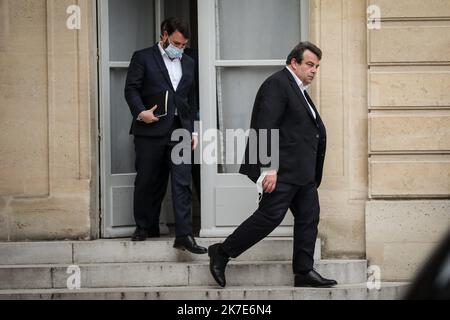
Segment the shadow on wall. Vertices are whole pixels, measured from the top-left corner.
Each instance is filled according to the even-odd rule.
[[[406,300],[450,300],[450,231],[443,241],[422,268],[417,277],[414,281],[410,289],[405,297]]]

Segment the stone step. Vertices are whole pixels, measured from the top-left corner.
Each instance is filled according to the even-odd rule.
[[[165,262],[153,263],[123,263],[79,264],[81,285],[82,288],[117,288],[122,287],[201,286],[216,285],[210,273],[209,262],[187,262],[169,263]],[[0,266],[0,290],[11,289],[58,289],[67,288],[68,279],[73,275],[66,265],[28,265]],[[232,261],[227,268],[227,283],[231,286],[287,286],[292,285],[294,280],[290,261],[278,261],[274,262],[262,261]],[[317,262],[315,267],[323,276],[335,279],[341,284],[352,284],[366,282],[367,262],[364,260],[322,260]]]
[[[208,255],[195,255],[172,248],[174,238],[161,238],[140,242],[132,242],[128,239],[64,242],[34,242],[12,243],[0,243],[0,265],[55,264],[80,264],[103,263],[164,262],[179,262],[202,261],[208,260]],[[292,259],[293,243],[292,238],[267,238],[256,245],[237,259],[241,261],[282,261]],[[199,238],[196,242],[206,247],[224,240],[216,238]],[[320,260],[321,254],[320,250],[321,246],[318,238],[315,253],[315,260]]]
[[[107,288],[72,290],[51,289],[47,290],[0,290],[0,300],[123,300],[391,300],[402,299],[408,287],[407,283],[381,283],[380,289],[368,290],[366,283],[349,285],[339,285],[334,288],[323,289],[313,288],[295,288],[291,286],[257,287],[234,287],[230,286],[224,289],[218,289],[214,287],[170,287],[128,288]]]

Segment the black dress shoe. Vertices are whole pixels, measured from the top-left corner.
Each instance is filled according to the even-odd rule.
[[[134,241],[144,241],[147,239],[148,235],[148,234],[147,230],[143,228],[137,227],[133,235],[132,236],[131,240]]]
[[[308,287],[329,288],[334,286],[338,283],[334,280],[326,279],[322,277],[319,273],[314,270],[312,270],[308,273],[303,275],[304,274],[296,274],[295,277],[295,287]]]
[[[193,236],[186,236],[184,237],[177,237],[175,240],[173,247],[177,249],[184,250],[182,251],[186,250],[194,254],[205,254],[207,253],[207,249],[198,245],[197,244]]]
[[[224,256],[220,255],[219,250],[220,244],[214,244],[208,248],[208,254],[210,258],[210,271],[213,277],[218,284],[222,287],[226,287],[225,269],[228,262],[229,262],[229,258]]]

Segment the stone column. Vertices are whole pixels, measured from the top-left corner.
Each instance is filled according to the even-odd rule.
[[[95,43],[95,25],[92,18],[94,13],[94,2],[87,0],[72,1],[64,0],[1,0],[0,5],[0,17],[10,17],[2,21],[2,30],[0,34],[0,113],[1,146],[0,159],[0,240],[14,241],[21,240],[72,239],[87,239],[98,234],[98,214],[97,209],[95,121],[96,106]],[[81,30],[69,30],[65,24],[70,15],[65,12],[69,6],[75,4],[81,8]]]
[[[328,134],[328,142],[323,183],[320,189],[321,217],[319,228],[319,237],[323,240],[322,248],[324,258],[365,258],[365,229],[364,220],[367,195],[367,99],[366,6],[365,1],[355,0],[310,0],[311,30],[310,39],[324,51],[317,81],[313,85],[313,98],[326,125]]]

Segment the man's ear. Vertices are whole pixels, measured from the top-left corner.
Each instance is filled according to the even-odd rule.
[[[162,42],[163,40],[165,41],[168,37],[169,36],[167,31],[165,31],[161,34],[160,38]]]
[[[297,70],[298,66],[298,64],[295,58],[292,58],[291,61],[291,66],[294,71]]]

